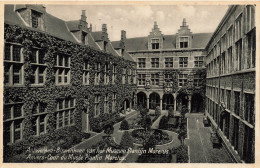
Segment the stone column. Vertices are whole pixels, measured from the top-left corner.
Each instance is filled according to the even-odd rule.
[[[162,113],[162,98],[160,98],[160,110]]]
[[[147,109],[149,109],[149,98],[147,98]]]
[[[89,128],[90,130],[89,125],[89,114],[87,112],[86,117],[86,132],[89,133]]]
[[[130,112],[132,109],[132,100],[130,100],[129,106]]]
[[[188,95],[188,111],[190,114],[191,110],[191,95]]]
[[[126,113],[126,99],[124,102],[124,113]]]
[[[174,98],[174,113],[177,109],[177,93],[175,93],[173,94]]]

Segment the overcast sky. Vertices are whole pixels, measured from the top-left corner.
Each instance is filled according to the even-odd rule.
[[[132,5],[74,5],[76,6],[68,5],[45,5],[47,12],[53,15],[66,21],[71,20],[76,20],[80,19],[81,10],[86,10],[87,21],[89,24],[92,23],[93,31],[100,31],[103,23],[107,24],[110,41],[120,40],[120,34],[121,30],[125,30],[127,38],[146,36],[151,32],[154,22],[157,21],[159,27],[163,34],[167,35],[170,34],[175,34],[179,28],[182,22],[183,18],[186,18],[187,23],[189,27],[193,33],[210,32],[214,32],[219,23],[225,14],[229,6],[220,5],[222,6],[201,6],[166,5],[168,6],[158,5],[143,6],[139,5],[136,6]]]

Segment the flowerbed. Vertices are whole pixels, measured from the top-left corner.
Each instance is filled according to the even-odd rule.
[[[143,144],[148,136],[149,137],[151,136],[149,135],[154,135],[155,141],[156,141],[155,144],[158,145],[162,145],[168,143],[172,141],[172,137],[170,136],[165,132],[161,130],[155,129],[149,130],[147,131],[143,129],[137,129],[132,131],[132,136],[134,140],[134,143],[139,144]]]

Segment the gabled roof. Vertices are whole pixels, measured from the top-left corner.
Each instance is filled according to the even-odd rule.
[[[128,51],[139,51],[148,50],[148,37],[138,37],[136,38],[129,38],[125,40],[125,44],[127,52]],[[203,50],[206,46],[212,34],[213,33],[195,33],[197,34],[192,34],[192,44],[191,49],[203,48]],[[164,35],[163,38],[164,38],[163,43],[163,49],[176,49],[176,35]],[[120,41],[116,41],[112,42],[113,46],[118,46],[120,43]]]
[[[103,32],[101,31],[95,31],[97,32],[93,32],[91,33],[95,41],[102,41],[103,40],[102,35],[103,37]]]
[[[68,21],[66,22],[68,27],[70,31],[79,31],[80,30],[78,24],[79,24],[79,20],[75,20],[71,21]]]

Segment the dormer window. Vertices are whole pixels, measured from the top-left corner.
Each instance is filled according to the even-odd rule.
[[[159,49],[159,39],[151,39],[152,49]]]
[[[188,42],[189,38],[187,37],[180,37],[180,48],[188,48]]]
[[[81,42],[86,45],[87,45],[87,33],[83,32],[82,31]]]
[[[32,26],[34,28],[38,28],[40,25],[40,19],[42,14],[36,11],[32,10],[31,12]]]
[[[107,51],[107,46],[108,42],[104,41],[104,51]]]

